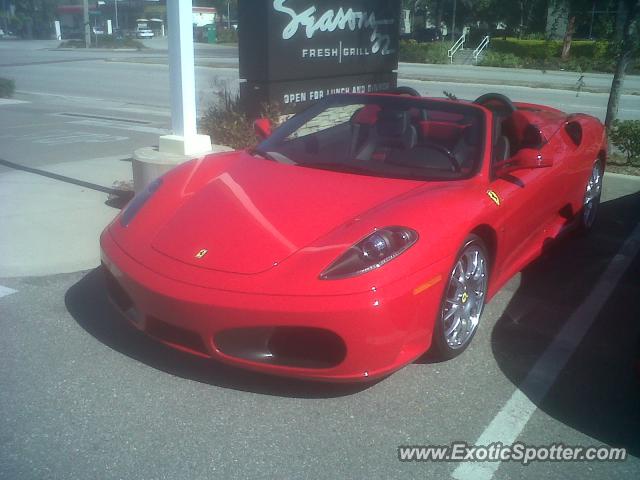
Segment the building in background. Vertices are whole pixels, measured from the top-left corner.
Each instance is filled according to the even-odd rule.
[[[217,9],[212,7],[197,7],[193,6],[193,23],[195,27],[202,27],[217,24],[218,18]]]

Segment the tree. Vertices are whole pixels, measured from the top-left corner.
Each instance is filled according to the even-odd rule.
[[[605,123],[608,132],[617,118],[622,89],[627,69],[633,58],[634,53],[638,47],[638,18],[640,14],[640,0],[618,0],[621,2],[626,2],[627,17],[624,23],[623,38],[620,47],[610,93]]]
[[[56,7],[58,2],[55,0],[22,0],[15,3],[15,16],[20,22],[20,31],[16,32],[22,37],[30,38],[34,36],[38,38],[47,38],[50,36],[52,23],[55,18]]]
[[[625,20],[627,16],[627,2],[623,1],[618,1],[616,17],[615,23],[615,27],[614,38],[615,42],[622,42],[625,23]]]

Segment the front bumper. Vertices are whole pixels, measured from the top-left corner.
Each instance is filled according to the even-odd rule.
[[[160,341],[182,351],[241,367],[278,375],[326,381],[366,381],[389,374],[417,358],[429,348],[434,320],[439,311],[449,260],[444,260],[402,280],[366,293],[329,296],[284,296],[237,292],[200,287],[170,279],[140,264],[119,247],[107,231],[101,236],[101,255],[111,299],[134,326]]]

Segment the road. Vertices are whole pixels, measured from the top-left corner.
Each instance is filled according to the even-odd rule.
[[[0,479],[58,478],[73,479],[348,478],[352,479],[437,478],[515,480],[533,478],[638,478],[640,474],[640,386],[632,371],[635,342],[640,334],[639,259],[635,254],[640,243],[640,179],[607,175],[600,220],[590,237],[562,240],[517,276],[487,306],[479,332],[469,350],[453,361],[438,363],[427,356],[378,383],[353,386],[306,383],[259,375],[201,360],[165,348],[131,329],[108,303],[98,269],[97,236],[124,203],[107,195],[132,176],[129,160],[134,149],[154,144],[169,125],[167,71],[165,65],[139,63],[139,52],[50,51],[40,42],[0,42],[0,75],[17,79],[16,101],[0,101],[0,425]],[[402,445],[447,445],[457,440],[474,444],[498,431],[528,445],[614,446],[627,448],[631,456],[624,462],[539,462],[525,467],[515,462],[498,463],[488,477],[472,467],[443,462],[399,462],[397,448]],[[604,95],[517,87],[500,88],[515,98],[601,114]],[[446,90],[469,99],[492,87],[463,83],[411,81],[405,82],[435,96]],[[211,100],[213,76],[237,82],[237,69],[201,67],[196,70],[201,109]],[[199,59],[233,63],[234,49],[224,47],[217,53],[207,47],[198,52]],[[565,354],[569,362],[553,376],[540,369],[539,360],[552,365]],[[637,118],[638,96],[625,96],[623,116]],[[580,342],[576,330],[580,325],[589,327]],[[141,55],[163,59],[162,50]],[[508,409],[521,396],[517,411]],[[505,411],[514,418],[505,423]]]
[[[89,99],[110,99],[133,105],[168,108],[169,102],[168,68],[166,64],[166,51],[161,49],[139,52],[75,51],[56,51],[46,50],[53,45],[47,42],[37,42],[26,52],[14,48],[17,42],[0,42],[0,75],[15,79],[19,93],[57,95]],[[604,120],[608,98],[608,93],[581,92],[578,96],[575,90],[561,90],[542,87],[559,84],[572,89],[577,79],[577,74],[564,72],[537,72],[486,68],[482,67],[420,66],[413,64],[402,64],[399,71],[400,83],[413,87],[425,95],[442,97],[445,90],[462,99],[473,99],[485,93],[499,90],[517,101],[549,104],[568,112],[585,112]],[[196,67],[196,80],[199,108],[202,113],[215,99],[216,81],[227,82],[234,90],[238,81],[236,47],[200,45],[197,50],[198,63],[211,63],[217,67]],[[620,119],[640,119],[640,95],[625,94],[621,100]],[[610,75],[589,74],[585,81],[587,86],[604,89],[610,84]],[[640,77],[629,77],[626,83],[626,92],[640,92]],[[521,86],[528,76],[539,87],[535,88]],[[457,74],[459,81],[452,81]],[[154,47],[163,47],[155,42]],[[503,83],[517,83],[510,86]]]

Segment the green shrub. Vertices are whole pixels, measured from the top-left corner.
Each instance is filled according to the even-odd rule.
[[[511,38],[503,39],[496,38],[491,40],[490,46],[492,50],[498,53],[512,54],[522,58],[530,58],[536,60],[546,60],[560,57],[562,52],[563,45],[563,41],[559,40],[523,40]],[[599,61],[607,59],[611,57],[610,43],[585,40],[574,40],[571,45],[570,56],[577,58],[587,58],[593,61]]]
[[[439,64],[444,64],[449,62],[447,53],[452,44],[447,42],[418,43],[416,40],[400,41],[399,60],[405,62]]]
[[[612,144],[625,154],[629,164],[640,164],[640,120],[632,120],[622,121],[616,120],[609,133],[609,138]]]
[[[610,55],[611,51],[610,45],[608,42],[598,41],[592,41],[574,40],[571,45],[570,56],[581,57],[586,57],[595,61],[605,59]]]
[[[237,150],[254,147],[258,140],[254,131],[253,123],[254,119],[249,117],[242,108],[239,94],[230,92],[228,85],[217,82],[213,84],[220,89],[217,93],[217,100],[206,112],[200,120],[199,125],[200,129],[213,138],[217,144],[228,146]],[[274,125],[278,125],[280,118],[280,110],[278,105],[263,105],[260,116],[269,118]]]
[[[534,32],[530,33],[524,34],[522,39],[527,40],[545,40],[545,34],[540,32]]]
[[[511,54],[522,58],[545,59],[553,57],[559,57],[562,50],[562,42],[558,41],[532,40],[527,40],[511,39],[491,39],[490,47],[493,52],[505,54]]]
[[[142,50],[142,49],[146,48],[142,42],[133,38],[117,38],[112,35],[100,35],[96,44],[96,38],[93,34],[91,37],[91,47],[120,49],[121,48]],[[85,44],[84,40],[67,40],[69,41],[64,41],[59,44],[58,48],[85,48]]]
[[[237,30],[233,29],[221,29],[217,30],[217,43],[238,43],[238,35]]]
[[[0,78],[0,98],[10,98],[13,96],[15,89],[15,82],[12,80],[4,78]]]
[[[589,58],[581,57],[571,57],[565,61],[560,58],[541,59],[529,58],[524,58],[520,59],[522,68],[544,70],[563,70],[579,72],[612,72],[615,66],[615,62],[611,59],[593,60]]]
[[[134,48],[140,50],[146,48],[142,42],[136,39],[127,37],[123,38],[117,38],[112,35],[102,35],[98,37],[97,46],[104,48]],[[96,47],[95,36],[92,36],[92,45]]]
[[[479,63],[479,65],[484,66],[498,67],[509,68],[519,68],[523,66],[523,60],[519,57],[513,54],[508,54],[500,53],[489,51]]]

